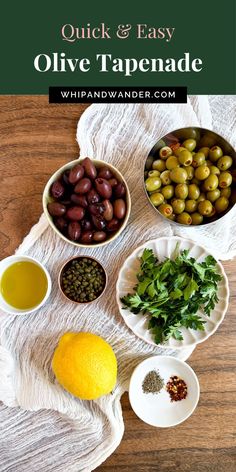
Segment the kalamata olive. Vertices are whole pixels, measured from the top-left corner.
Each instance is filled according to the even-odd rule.
[[[97,216],[98,215],[102,215],[104,212],[104,207],[103,203],[94,203],[96,204],[92,204],[88,206],[88,210],[90,214]]]
[[[111,232],[116,231],[117,231],[120,225],[120,223],[118,219],[114,218],[112,220],[108,222],[106,227],[107,231]]]
[[[101,178],[108,180],[112,178],[113,178],[113,174],[112,173],[108,167],[105,166],[101,168],[100,169],[98,173],[98,177]]]
[[[97,229],[101,230],[105,229],[106,225],[106,222],[102,216],[98,215],[92,215],[92,221],[94,225]]]
[[[93,187],[88,193],[87,196],[87,200],[89,204],[92,204],[97,203],[101,201],[101,198],[97,192]]]
[[[82,219],[83,219],[84,215],[85,215],[85,211],[83,207],[77,206],[73,206],[67,210],[66,216],[71,220],[78,221]]]
[[[57,217],[55,218],[54,219],[54,223],[57,228],[61,231],[64,232],[67,228],[67,221],[62,217]]]
[[[84,167],[82,165],[78,164],[74,166],[70,171],[68,179],[71,184],[74,184],[78,182],[84,175]]]
[[[102,202],[104,208],[103,215],[103,216],[106,221],[110,221],[113,217],[113,207],[111,203],[108,199],[107,199]]]
[[[68,168],[62,175],[62,179],[63,181],[66,185],[70,185],[69,178],[70,171]]]
[[[68,206],[72,203],[71,202],[70,198],[66,199],[66,195],[65,194],[64,198],[59,200],[60,203],[66,206]]]
[[[63,196],[65,189],[61,182],[58,180],[54,182],[51,187],[50,190],[51,195],[56,199],[61,198]]]
[[[113,177],[114,178],[109,179],[108,182],[110,183],[111,187],[113,187],[117,185],[118,183],[117,179]]]
[[[76,221],[72,221],[74,222],[70,222],[68,226],[68,235],[71,240],[76,241],[80,238],[81,232],[81,228],[80,224]]]
[[[125,215],[126,211],[126,205],[124,200],[120,198],[120,199],[115,200],[113,204],[114,214],[115,217],[119,219],[123,219]]]
[[[82,165],[84,167],[86,175],[91,179],[95,179],[97,176],[97,172],[96,168],[94,164],[90,158],[87,157],[83,160]]]
[[[47,208],[50,215],[55,216],[61,216],[65,214],[66,210],[66,206],[58,202],[50,202],[49,204],[48,202]]]
[[[93,239],[93,232],[90,230],[89,230],[82,232],[82,233],[80,237],[80,242],[86,244],[91,243]]]
[[[105,240],[107,235],[106,234],[104,231],[95,231],[93,235],[93,240],[97,242],[101,242]]]
[[[84,231],[91,230],[92,230],[92,226],[93,228],[91,221],[85,218],[86,219],[82,219],[80,222],[81,226]]]
[[[83,194],[89,192],[91,190],[92,186],[91,180],[88,178],[82,178],[76,185],[74,189],[75,192]]]
[[[112,188],[108,181],[102,178],[97,178],[95,181],[96,189],[100,196],[101,195],[104,199],[108,199],[111,197],[112,193]]]
[[[85,195],[73,194],[71,196],[71,201],[76,204],[84,208],[87,208],[88,206],[88,202]]]
[[[124,196],[126,192],[126,190],[124,184],[121,182],[119,182],[113,189],[114,195],[116,198],[120,198]]]

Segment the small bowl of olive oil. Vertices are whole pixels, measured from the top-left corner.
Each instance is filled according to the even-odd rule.
[[[51,291],[51,279],[49,274],[45,267],[38,261],[32,257],[14,255],[6,258],[0,261],[0,309],[8,313],[16,315],[21,315],[31,313],[40,308],[46,301]]]

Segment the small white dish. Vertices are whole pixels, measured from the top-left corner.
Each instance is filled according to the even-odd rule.
[[[149,315],[133,314],[122,303],[120,299],[128,293],[132,293],[134,287],[137,283],[136,275],[140,267],[139,257],[142,255],[144,249],[148,248],[153,250],[154,254],[158,255],[158,258],[161,263],[165,258],[171,258],[178,242],[180,252],[187,248],[189,251],[189,256],[195,258],[200,264],[210,254],[205,248],[188,239],[172,236],[174,237],[164,237],[149,241],[135,249],[125,261],[119,272],[116,288],[117,303],[119,308],[120,313],[127,325],[136,335],[149,344],[156,346],[151,332],[148,328]],[[166,342],[159,345],[162,347],[176,349],[190,347],[194,347],[195,345],[204,341],[216,331],[223,320],[228,307],[229,295],[229,291],[228,280],[221,262],[217,261],[217,269],[222,278],[218,285],[218,296],[219,300],[209,317],[199,310],[197,314],[205,320],[204,331],[195,330],[182,327],[180,330],[183,336],[183,341],[176,340],[172,337]]]
[[[42,269],[46,276],[47,280],[47,291],[42,301],[37,305],[27,310],[18,309],[14,307],[7,303],[0,292],[0,309],[9,314],[18,315],[23,315],[31,313],[37,310],[45,303],[49,296],[51,291],[51,278],[46,268],[37,260],[31,257],[26,256],[22,255],[22,256],[18,255],[14,255],[6,258],[0,261],[0,279],[7,268],[15,263],[24,261],[28,261],[33,263],[37,265]]]
[[[129,398],[132,408],[138,417],[146,423],[153,426],[162,428],[175,426],[184,421],[192,414],[198,404],[200,392],[200,386],[196,374],[188,364],[174,357],[168,356],[153,356],[143,361],[135,368],[130,380],[129,393]],[[187,383],[187,394],[186,398],[179,401],[171,401],[170,396],[164,387],[158,393],[143,393],[142,384],[147,374],[152,370],[156,370],[164,382],[165,387],[171,376],[176,375]]]

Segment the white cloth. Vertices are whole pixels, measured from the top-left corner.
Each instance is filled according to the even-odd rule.
[[[0,322],[0,399],[3,403],[1,407],[0,438],[0,471],[17,472],[52,472],[87,472],[93,470],[111,454],[120,442],[124,429],[120,404],[120,396],[127,389],[130,376],[135,365],[147,356],[169,352],[160,348],[147,345],[133,334],[126,326],[120,316],[115,301],[115,285],[119,268],[129,253],[138,245],[155,237],[175,234],[188,237],[202,243],[216,255],[224,259],[233,257],[236,253],[236,216],[234,211],[226,225],[217,224],[209,228],[177,229],[158,217],[145,198],[142,177],[145,157],[159,137],[178,127],[196,125],[214,129],[236,144],[235,114],[233,110],[236,100],[232,97],[210,97],[211,109],[207,97],[190,97],[187,105],[122,105],[92,105],[85,111],[78,124],[77,137],[81,155],[102,159],[115,165],[125,177],[131,192],[132,208],[130,220],[122,235],[113,242],[101,248],[77,249],[61,240],[48,225],[44,215],[33,228],[17,251],[37,258],[47,267],[52,277],[53,286],[50,298],[46,305],[33,314],[24,316],[13,316],[1,313]],[[91,331],[104,337],[112,346],[117,356],[119,368],[118,382],[114,393],[93,402],[81,401],[68,394],[56,383],[51,368],[51,359],[60,335],[67,331]],[[57,285],[57,275],[63,261],[75,254],[87,254],[97,257],[107,269],[109,282],[106,292],[98,302],[84,307],[78,307],[66,302],[60,294]],[[172,352],[170,353],[185,359],[189,356],[190,351]]]

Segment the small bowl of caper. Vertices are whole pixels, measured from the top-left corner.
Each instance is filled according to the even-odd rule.
[[[90,303],[98,299],[102,295],[105,290],[107,282],[107,278],[106,271],[98,260],[89,256],[76,256],[66,261],[62,267],[59,274],[58,281],[61,292],[66,299],[75,303],[85,304]]]
[[[197,226],[212,223],[221,218],[230,211],[236,202],[236,153],[233,147],[221,136],[210,130],[196,127],[177,129],[159,139],[150,152],[145,162],[144,175],[144,183],[145,191],[149,201],[158,213],[173,223],[179,225]]]

